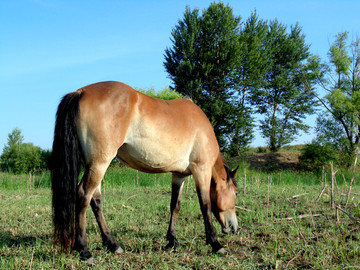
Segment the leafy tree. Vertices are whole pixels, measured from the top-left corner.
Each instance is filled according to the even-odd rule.
[[[240,53],[235,71],[233,80],[239,95],[240,103],[241,107],[245,107],[251,93],[260,88],[264,87],[265,83],[264,77],[266,76],[268,60],[267,50],[264,45],[268,27],[266,22],[259,19],[255,10],[245,23],[243,29],[242,27],[239,34],[240,44]]]
[[[31,143],[23,143],[23,137],[20,129],[16,128],[8,135],[8,143],[4,148],[3,152],[0,157],[0,165],[2,170],[18,174],[23,173],[34,172],[38,172],[42,170],[48,169],[50,157],[49,151],[44,151],[39,147],[35,146]]]
[[[326,141],[335,147],[343,150],[347,153],[349,157],[353,156],[356,146],[358,146],[360,138],[360,37],[348,44],[348,32],[342,32],[337,35],[335,40],[328,52],[329,62],[321,64],[321,72],[317,77],[319,83],[327,94],[322,98],[318,97],[327,112],[319,116],[317,122],[317,141]]]
[[[17,128],[15,128],[8,136],[8,146],[6,147],[10,148],[14,147],[18,147],[18,151],[20,152],[20,146],[23,142],[24,138],[21,133],[21,130]]]
[[[309,93],[301,80],[305,76],[308,84],[311,88],[314,83],[314,76],[310,75],[314,72],[309,51],[309,46],[305,44],[305,38],[298,23],[292,27],[287,34],[287,28],[276,20],[269,23],[265,39],[263,44],[267,58],[266,68],[263,86],[252,91],[251,103],[256,106],[256,112],[263,115],[264,119],[260,121],[260,129],[264,138],[268,139],[269,147],[271,151],[276,151],[281,147],[291,142],[300,131],[307,131],[309,126],[304,123],[305,116],[314,112],[315,101],[314,96]]]
[[[15,166],[16,159],[19,154],[21,150],[21,143],[22,145],[24,139],[22,135],[21,134],[21,130],[17,128],[15,128],[8,136],[7,145],[4,147],[2,155],[0,157],[0,163],[1,167],[3,170],[7,170],[9,168],[14,168]]]
[[[169,77],[173,82],[176,90],[196,101],[201,93],[200,86],[200,63],[194,60],[198,58],[198,53],[200,40],[199,39],[200,33],[199,10],[197,9],[191,11],[187,6],[184,15],[184,19],[179,21],[177,26],[172,31],[172,39],[173,47],[165,49],[165,60],[164,65]]]
[[[237,92],[233,102],[238,109],[237,118],[231,128],[233,131],[232,138],[229,138],[230,143],[227,149],[226,149],[229,154],[234,156],[240,154],[240,150],[245,148],[250,143],[254,136],[253,131],[254,123],[254,119],[252,115],[254,111],[250,105],[251,93],[264,85],[264,80],[267,64],[267,56],[264,46],[263,46],[267,29],[267,25],[265,21],[259,20],[255,10],[240,30],[239,35],[240,50],[238,60],[232,78],[234,86]]]
[[[317,135],[315,140],[317,144],[324,145],[330,145],[337,149],[346,149],[346,139],[344,135],[343,129],[340,123],[336,121],[334,121],[331,114],[327,112],[323,112],[316,118],[316,125],[315,130]]]
[[[200,106],[210,120],[220,144],[223,149],[231,142],[238,132],[233,128],[240,125],[236,123],[237,119],[241,123],[245,113],[238,110],[238,104],[234,104],[235,87],[233,79],[234,70],[238,63],[238,59],[240,54],[239,29],[240,17],[234,16],[232,10],[229,6],[222,3],[213,3],[203,11],[201,16],[198,9],[191,10],[187,7],[182,20],[180,20],[172,32],[172,39],[173,47],[165,49],[165,60],[164,64],[165,68],[173,82],[176,91],[191,98],[196,104]]]
[[[198,9],[191,10],[187,7],[183,18],[172,31],[172,38],[173,46],[165,51],[165,67],[177,91],[193,99],[204,111],[210,119],[222,149],[227,151],[232,155],[238,154],[240,147],[245,147],[253,138],[254,119],[252,115],[257,112],[265,117],[260,123],[261,134],[267,139],[271,150],[275,151],[282,146],[291,142],[300,131],[307,131],[309,126],[304,123],[305,116],[314,112],[315,97],[307,92],[308,86],[312,89],[318,68],[316,58],[310,55],[309,46],[305,44],[305,38],[298,24],[291,28],[288,34],[287,28],[276,20],[269,23],[259,19],[255,11],[245,23],[240,26],[240,17],[234,16],[231,7],[222,3],[213,3],[200,14]]]

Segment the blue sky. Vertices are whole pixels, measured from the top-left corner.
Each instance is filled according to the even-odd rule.
[[[0,0],[0,154],[7,141],[7,136],[16,127],[21,129],[26,142],[31,142],[45,149],[51,149],[56,108],[62,96],[81,87],[98,81],[111,80],[121,81],[135,87],[162,89],[171,84],[163,67],[164,50],[171,46],[170,35],[172,29],[182,17],[186,7],[203,9],[208,7],[212,1],[179,0],[175,1],[134,0],[130,1],[117,0]],[[240,15],[244,22],[255,8],[261,19],[272,20],[276,18],[282,23],[289,26],[299,22],[307,41],[311,46],[310,51],[325,59],[330,45],[337,33],[347,30],[352,38],[360,34],[360,0],[303,0],[299,1],[289,0],[255,1],[245,0],[223,1],[233,7],[234,14]],[[252,145],[265,145],[265,141],[258,134]],[[312,134],[298,138],[297,143],[310,142]],[[313,125],[315,117],[309,117],[308,122]]]

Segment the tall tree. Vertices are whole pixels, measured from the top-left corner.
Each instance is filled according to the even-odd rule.
[[[327,93],[324,97],[319,99],[328,112],[319,116],[317,122],[317,139],[322,142],[326,142],[338,148],[342,149],[347,153],[349,157],[353,156],[354,150],[358,145],[360,141],[360,37],[350,42],[348,40],[348,32],[342,32],[337,35],[334,42],[331,46],[328,53],[329,61],[322,64],[322,72],[318,77],[318,82]]]
[[[227,151],[232,155],[238,155],[241,149],[244,149],[254,137],[253,131],[254,123],[254,119],[252,115],[254,111],[250,105],[251,93],[257,89],[263,87],[265,82],[264,79],[267,68],[267,56],[264,44],[265,37],[267,30],[267,23],[259,19],[255,10],[240,29],[239,35],[240,49],[238,60],[232,79],[237,93],[234,102],[238,109],[238,117],[233,126],[233,135],[231,139],[229,139],[230,143]]]
[[[268,27],[266,22],[262,20],[259,20],[257,13],[254,11],[241,29],[239,34],[240,44],[240,53],[237,66],[234,75],[234,83],[238,91],[239,99],[239,103],[245,108],[247,101],[251,98],[250,94],[257,89],[264,87],[265,83],[264,79],[268,68],[268,57],[266,47],[264,46],[266,39],[266,35]]]
[[[21,130],[18,128],[14,128],[12,132],[9,134],[8,135],[8,141],[7,146],[4,147],[7,149],[14,148],[18,148],[18,152],[20,152],[20,147],[23,142],[24,138],[22,134],[21,135]]]
[[[216,135],[223,150],[235,134],[232,129],[237,118],[241,121],[241,116],[237,108],[237,104],[232,103],[235,92],[235,87],[232,78],[240,53],[240,45],[238,36],[240,17],[234,16],[232,10],[229,6],[222,3],[213,3],[200,14],[198,9],[191,10],[187,6],[183,20],[179,21],[177,26],[172,30],[172,39],[173,47],[165,49],[165,59],[164,64],[165,68],[173,82],[173,87],[180,93],[191,98],[195,103],[201,107],[211,121]]]
[[[308,93],[302,81],[303,74],[306,74],[308,84],[312,86],[314,82],[313,77],[307,74],[311,72],[309,46],[305,44],[305,36],[302,34],[300,26],[297,24],[291,28],[289,33],[284,25],[275,20],[269,23],[268,30],[263,45],[266,49],[267,59],[267,69],[265,75],[265,82],[262,87],[253,91],[251,100],[252,104],[256,106],[256,112],[263,115],[264,119],[260,121],[260,129],[264,138],[268,138],[268,143],[271,151],[276,151],[282,146],[291,142],[300,131],[307,131],[309,126],[304,123],[305,115],[313,113],[315,102],[314,96]]]
[[[171,34],[171,40],[173,44],[172,48],[167,48],[165,51],[165,60],[164,65],[169,77],[173,82],[176,91],[185,95],[196,101],[201,94],[199,73],[200,75],[200,63],[194,60],[198,58],[200,27],[199,9],[194,9],[192,12],[189,7],[186,7],[183,20],[179,20],[178,25],[176,25]]]
[[[4,170],[8,170],[8,168],[14,168],[17,157],[20,155],[21,147],[22,144],[24,139],[23,135],[21,134],[21,130],[17,128],[14,128],[12,132],[8,134],[7,144],[4,147],[3,152],[0,157],[0,164],[2,169]]]

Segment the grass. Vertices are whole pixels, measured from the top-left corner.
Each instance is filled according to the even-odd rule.
[[[243,172],[238,175],[239,194],[236,204],[242,208],[237,210],[240,229],[237,235],[221,235],[220,226],[216,223],[219,241],[231,252],[228,256],[218,256],[211,253],[211,248],[205,245],[205,236],[203,223],[193,181],[185,182],[182,205],[177,225],[178,239],[182,247],[176,252],[163,251],[163,247],[167,244],[165,237],[169,219],[169,208],[171,192],[171,178],[170,174],[156,175],[143,174],[126,168],[111,168],[107,174],[103,185],[105,217],[114,236],[127,251],[118,257],[110,254],[102,247],[100,233],[90,209],[88,213],[88,247],[98,262],[92,269],[153,269],[310,269],[352,269],[360,268],[360,227],[340,212],[336,218],[336,211],[331,209],[329,191],[325,191],[319,201],[315,201],[323,186],[320,175],[282,171],[277,173],[269,174],[247,171],[245,190]],[[71,254],[60,254],[57,248],[52,245],[51,198],[48,175],[35,176],[34,179],[28,175],[16,176],[0,173],[0,195],[1,205],[0,228],[0,269],[88,269],[87,265],[80,261],[77,253]],[[354,186],[350,205],[345,209],[357,218],[360,214],[360,188]],[[343,176],[337,175],[338,187],[335,191],[335,201],[339,205],[345,201],[346,186],[341,181]],[[293,216],[292,220],[285,219]]]

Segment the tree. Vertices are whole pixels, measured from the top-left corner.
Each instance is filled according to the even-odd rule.
[[[254,89],[251,94],[251,103],[256,106],[256,112],[263,115],[264,119],[260,121],[260,129],[264,138],[268,139],[269,147],[271,151],[276,151],[282,146],[291,142],[300,131],[307,131],[309,126],[304,123],[305,116],[314,112],[315,99],[313,95],[308,92],[301,79],[305,76],[310,89],[314,83],[314,79],[311,75],[314,67],[311,63],[311,59],[309,51],[309,46],[305,44],[305,38],[301,31],[301,27],[297,24],[290,29],[290,33],[287,33],[286,27],[276,20],[269,22],[267,33],[263,44],[267,58],[264,84],[258,89]]]
[[[187,6],[183,20],[179,21],[177,26],[172,31],[172,39],[173,47],[165,49],[165,58],[164,65],[169,77],[173,82],[173,87],[178,92],[189,97],[198,105],[199,105],[208,117],[213,126],[221,148],[225,149],[238,133],[234,129],[237,121],[241,122],[244,116],[243,112],[239,112],[237,105],[233,102],[235,93],[236,93],[233,78],[234,71],[237,64],[240,53],[239,32],[239,27],[240,17],[234,16],[232,10],[229,6],[222,3],[212,3],[200,16],[198,8],[191,11]]]
[[[2,155],[0,157],[0,163],[1,167],[3,170],[7,170],[9,168],[14,168],[17,156],[20,154],[21,149],[21,145],[23,142],[24,138],[21,133],[21,129],[15,128],[8,136],[7,145],[4,147]]]
[[[177,26],[171,31],[172,38],[171,40],[173,44],[172,48],[167,48],[165,51],[165,60],[164,65],[169,77],[173,81],[174,87],[172,88],[196,101],[201,94],[200,85],[200,62],[195,61],[198,57],[200,29],[199,14],[198,8],[192,11],[187,6],[184,15],[184,19],[179,21]]]
[[[254,136],[253,131],[254,123],[254,119],[252,115],[254,111],[250,105],[251,93],[264,85],[264,81],[267,65],[267,56],[264,46],[263,46],[267,29],[267,25],[265,21],[259,20],[255,10],[240,30],[239,37],[240,48],[238,60],[232,78],[234,86],[237,92],[233,102],[238,109],[237,118],[232,127],[233,135],[229,140],[230,144],[226,150],[231,156],[239,155],[240,149],[244,149],[250,143]]]
[[[251,15],[249,19],[245,22],[244,27],[240,29],[239,37],[240,43],[240,53],[234,75],[234,83],[238,92],[240,105],[244,108],[251,97],[250,94],[257,89],[264,87],[265,83],[264,79],[267,71],[268,57],[266,48],[264,45],[266,39],[266,35],[268,27],[266,22],[259,19],[255,10]]]
[[[2,170],[18,174],[23,173],[33,172],[37,172],[48,169],[50,156],[49,151],[44,151],[39,147],[35,146],[31,143],[23,143],[24,138],[23,137],[20,129],[16,128],[8,135],[8,142],[5,146],[3,152],[0,157],[0,165]]]
[[[319,85],[328,93],[322,98],[318,97],[327,112],[319,116],[317,122],[317,141],[325,141],[337,148],[345,151],[349,157],[353,157],[355,148],[358,146],[360,138],[360,37],[348,44],[348,32],[343,32],[336,35],[335,42],[331,45],[328,55],[330,60],[326,63],[321,63],[322,71],[317,77]]]
[[[24,138],[21,133],[21,130],[17,128],[15,128],[8,136],[8,148],[17,147],[19,152],[20,152],[20,146],[23,142]]]

